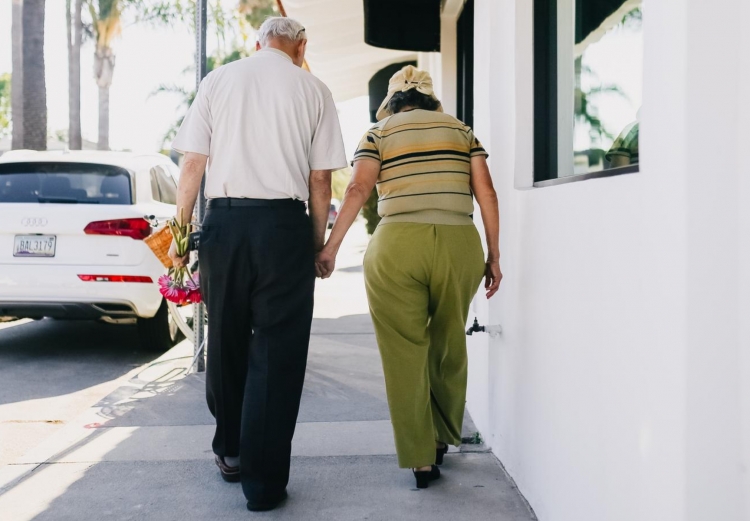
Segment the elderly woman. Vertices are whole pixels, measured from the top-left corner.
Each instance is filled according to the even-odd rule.
[[[377,114],[379,122],[365,134],[355,154],[353,175],[329,239],[317,258],[317,273],[324,278],[330,276],[341,241],[375,186],[379,195],[378,206],[381,221],[370,242],[364,262],[367,295],[382,360],[399,466],[413,469],[419,489],[440,476],[439,468],[448,445],[460,445],[466,393],[467,363],[465,328],[470,303],[484,275],[487,299],[496,293],[502,276],[499,265],[499,221],[497,199],[486,161],[487,154],[469,127],[445,113],[433,93],[430,75],[409,65],[391,77],[387,96]],[[489,256],[484,262],[482,244],[472,219],[474,194],[482,212]]]

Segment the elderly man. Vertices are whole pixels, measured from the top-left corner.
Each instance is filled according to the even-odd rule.
[[[202,227],[199,255],[201,284],[208,311],[207,402],[217,424],[213,445],[217,465],[225,481],[241,481],[249,511],[271,510],[284,500],[289,477],[291,445],[303,387],[313,309],[316,252],[323,247],[331,196],[331,171],[347,165],[336,108],[326,85],[302,69],[307,41],[304,27],[290,18],[269,18],[260,28],[254,56],[222,66],[205,77],[173,143],[174,149],[185,154],[177,198],[178,215],[191,215],[206,166],[207,172],[205,191],[209,206]],[[184,265],[186,258],[177,258],[173,244],[171,255],[177,265]],[[309,217],[304,201],[309,201]]]

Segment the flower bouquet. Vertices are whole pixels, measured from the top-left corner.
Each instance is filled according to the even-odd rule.
[[[169,301],[181,305],[201,302],[201,295],[198,274],[191,274],[187,266],[170,268],[168,274],[161,276],[158,280],[160,293]],[[189,237],[191,229],[190,223],[180,224],[184,222],[181,209],[179,222],[174,218],[169,220],[167,224],[176,246],[177,256],[182,257],[189,253]]]

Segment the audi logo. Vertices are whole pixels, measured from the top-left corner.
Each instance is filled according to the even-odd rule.
[[[43,227],[47,225],[49,221],[45,218],[33,217],[22,218],[21,222],[22,226],[29,227]]]

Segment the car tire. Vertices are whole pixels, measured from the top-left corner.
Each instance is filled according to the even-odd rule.
[[[157,352],[164,352],[174,346],[177,342],[183,338],[183,335],[170,315],[166,301],[163,300],[156,314],[151,318],[137,318],[137,327],[141,348],[148,351]]]

